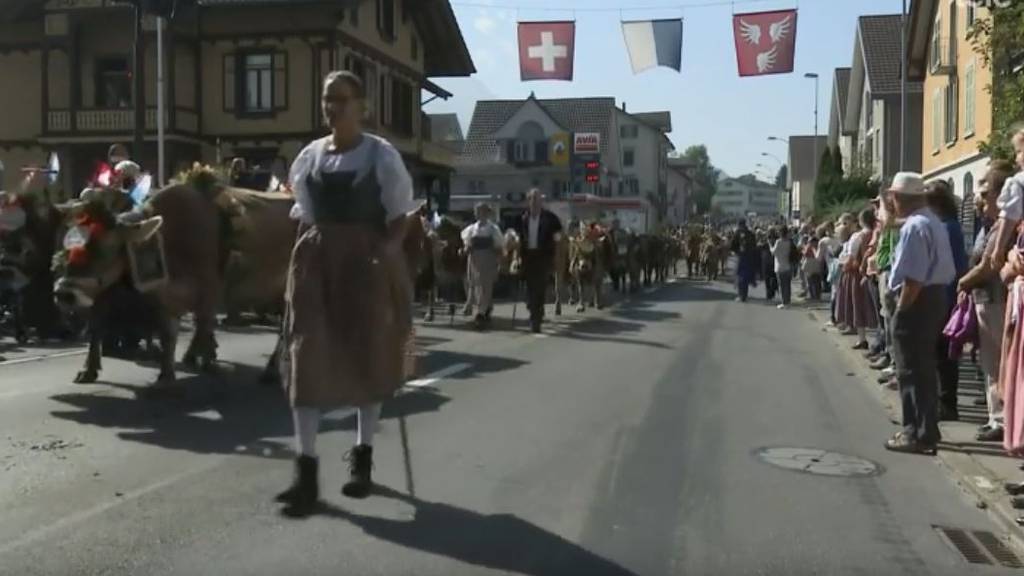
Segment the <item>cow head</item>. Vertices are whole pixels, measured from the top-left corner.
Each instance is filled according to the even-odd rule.
[[[60,209],[65,215],[67,228],[61,248],[53,257],[53,272],[56,279],[54,290],[56,302],[63,309],[88,308],[108,289],[124,279],[131,269],[127,250],[128,243],[146,240],[159,230],[163,222],[160,216],[146,218],[137,212],[116,216],[105,203],[94,198],[64,206]]]

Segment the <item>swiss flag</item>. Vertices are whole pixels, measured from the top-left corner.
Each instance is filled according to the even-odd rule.
[[[518,35],[521,77],[522,81],[547,79],[560,80],[573,80],[575,23],[570,21],[559,22],[520,22],[518,26]]]
[[[734,35],[739,75],[748,76],[788,73],[794,70],[794,63],[797,13],[796,9],[795,10],[739,14],[733,16]]]

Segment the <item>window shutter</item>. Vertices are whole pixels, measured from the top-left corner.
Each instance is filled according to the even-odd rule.
[[[277,110],[285,110],[289,107],[288,100],[288,54],[284,51],[280,51],[273,54],[273,73],[272,77],[273,91],[273,98],[272,107]]]
[[[506,152],[507,150],[506,158],[509,163],[513,163],[516,159],[515,152],[515,140],[509,140],[506,144]]]
[[[239,89],[236,80],[236,74],[237,56],[234,54],[227,54],[223,56],[223,108],[225,112],[234,112],[236,108],[236,97]]]
[[[548,164],[548,146],[547,142],[543,141],[535,141],[535,156],[534,160],[539,163]]]

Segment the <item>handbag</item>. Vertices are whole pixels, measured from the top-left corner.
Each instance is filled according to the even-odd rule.
[[[963,352],[965,346],[969,343],[976,343],[978,339],[978,328],[976,310],[973,296],[968,296],[958,302],[943,330],[943,335],[949,339],[949,359],[959,359]]]

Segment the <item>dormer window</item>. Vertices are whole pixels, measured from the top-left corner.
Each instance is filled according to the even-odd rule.
[[[525,162],[529,159],[527,157],[528,149],[526,142],[521,140],[514,141],[513,150],[514,154],[512,159],[516,162]]]

